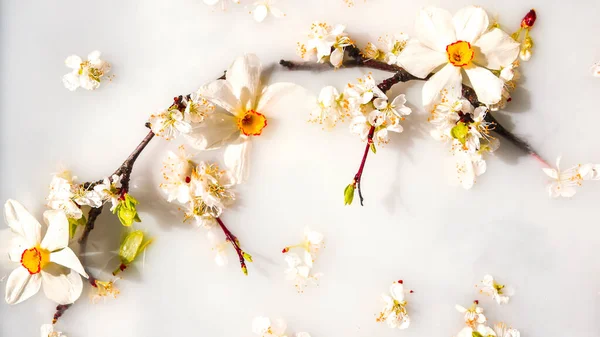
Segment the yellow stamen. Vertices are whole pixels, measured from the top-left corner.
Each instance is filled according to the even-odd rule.
[[[264,115],[253,110],[248,110],[242,117],[238,119],[237,124],[238,128],[244,135],[249,136],[257,136],[261,134],[263,129],[267,126],[267,120]]]
[[[23,251],[21,258],[21,262],[22,266],[28,270],[30,274],[36,274],[40,272],[48,263],[50,259],[50,252],[37,246]]]
[[[447,46],[446,48],[448,60],[450,63],[457,67],[464,67],[470,65],[474,57],[474,51],[469,42],[463,41],[457,41]]]

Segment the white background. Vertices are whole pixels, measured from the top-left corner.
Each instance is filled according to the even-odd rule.
[[[240,200],[222,217],[255,259],[245,278],[231,253],[228,267],[217,268],[203,230],[181,223],[182,215],[164,201],[158,189],[162,158],[177,145],[156,138],[142,155],[134,171],[133,194],[141,200],[141,227],[157,239],[147,252],[144,268],[140,263],[123,274],[119,299],[91,305],[87,287],[81,299],[61,318],[58,328],[72,336],[251,336],[251,319],[258,315],[285,318],[290,332],[307,331],[314,337],[339,336],[453,336],[462,326],[462,317],[453,307],[479,298],[492,322],[504,321],[520,329],[524,336],[597,336],[600,298],[598,203],[600,186],[588,181],[573,200],[550,200],[545,190],[546,179],[537,163],[506,142],[488,161],[488,170],[470,192],[453,185],[446,147],[430,138],[420,102],[421,82],[395,86],[394,92],[406,92],[415,111],[406,122],[406,129],[367,161],[363,182],[367,205],[344,207],[342,192],[357,170],[364,144],[343,125],[328,133],[306,122],[308,112],[295,102],[289,102],[269,120],[269,126],[254,143],[250,183],[236,189]],[[60,1],[2,0],[0,24],[0,175],[0,199],[16,198],[41,219],[50,178],[62,165],[72,170],[82,181],[98,179],[112,172],[147,133],[143,125],[149,115],[169,105],[174,95],[188,93],[220,75],[235,57],[249,51],[258,54],[266,67],[282,58],[298,59],[294,49],[314,20],[348,24],[348,31],[361,47],[387,32],[411,32],[418,8],[429,3],[455,11],[470,2],[371,0],[348,9],[340,0],[281,0],[278,4],[288,17],[257,24],[240,4],[225,12],[208,7],[200,0]],[[521,67],[524,79],[508,109],[495,115],[510,128],[527,139],[549,161],[563,153],[565,166],[581,162],[600,162],[598,147],[598,98],[600,79],[592,78],[589,67],[600,58],[598,13],[600,5],[597,1],[519,0],[479,1],[509,31],[516,29],[522,16],[533,6],[540,16],[532,32],[536,45],[533,59]],[[325,273],[320,285],[299,294],[283,277],[282,247],[300,240],[306,224],[324,233],[328,242],[314,269]],[[98,90],[69,92],[62,85],[63,61],[69,54],[85,55],[96,48],[113,64],[115,79]],[[0,303],[0,336],[38,336],[39,325],[51,321],[55,306],[41,294],[13,308]],[[381,306],[379,295],[400,277],[415,293],[408,298],[413,323],[408,331],[396,331],[374,321]],[[324,85],[342,86],[367,71],[353,69],[318,74],[285,72],[277,68],[270,81],[296,81],[316,94]],[[488,272],[517,289],[511,303],[501,307],[476,292],[475,284]],[[90,238],[92,247],[107,253],[117,247],[121,226],[105,211]],[[376,72],[379,81],[390,75]],[[106,269],[112,270],[117,262],[112,260]],[[104,254],[104,266],[111,254]]]

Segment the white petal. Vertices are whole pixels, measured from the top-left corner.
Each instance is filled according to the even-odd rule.
[[[8,304],[17,304],[29,298],[38,292],[41,284],[40,274],[30,274],[28,270],[20,266],[13,271],[7,279],[5,299]]]
[[[53,331],[54,332],[53,324],[43,324],[40,329],[41,337],[50,337],[50,335]]]
[[[271,6],[269,10],[270,10],[271,14],[276,18],[281,18],[285,16],[285,13],[283,12],[279,9]]]
[[[83,267],[79,259],[71,249],[67,247],[59,251],[50,254],[50,261],[68,268],[74,270],[83,276],[89,278]]]
[[[71,55],[65,59],[65,65],[70,68],[73,69],[79,69],[82,62],[82,60],[79,56],[75,55]]]
[[[548,168],[542,168],[543,172],[551,178],[554,179],[558,179],[558,173],[556,169]]]
[[[63,84],[68,90],[72,91],[76,90],[80,85],[80,79],[77,73],[73,72],[71,73],[65,74],[62,79]]]
[[[434,7],[427,7],[420,11],[415,24],[416,38],[423,44],[431,49],[445,53],[446,46],[456,41],[456,37],[451,14],[446,10]]]
[[[44,293],[50,299],[59,304],[69,304],[75,302],[81,295],[83,287],[83,283],[80,274],[73,270],[66,269],[61,267],[56,264],[51,263],[43,269],[41,273]]]
[[[284,337],[285,331],[287,327],[287,325],[285,321],[281,319],[275,319],[271,324],[271,329],[273,333],[277,336],[280,336]]]
[[[404,292],[404,288],[403,284],[397,283],[393,283],[390,288],[390,292],[392,296],[393,299],[400,302],[404,301],[404,297],[405,293]]]
[[[460,10],[454,15],[453,19],[456,35],[456,39],[473,43],[489,28],[489,19],[487,14],[484,9],[478,6],[469,6]]]
[[[247,54],[236,59],[227,71],[226,76],[226,80],[230,83],[233,93],[241,103],[241,106],[249,110],[253,108],[260,84],[260,79],[262,68],[260,61],[256,55],[252,54]]]
[[[313,266],[313,260],[312,256],[308,251],[304,251],[304,262],[307,266],[312,268]]]
[[[447,64],[427,81],[423,87],[422,100],[423,105],[428,111],[431,105],[438,103],[444,89],[454,92],[458,92],[462,89],[460,68],[455,67],[451,64]]]
[[[43,213],[44,220],[48,226],[45,236],[40,245],[43,248],[51,252],[60,249],[64,248],[68,245],[69,237],[69,225],[67,217],[63,211],[52,210],[48,210]]]
[[[89,55],[88,53],[88,60],[92,62],[95,62],[99,61],[101,54],[101,52],[97,50],[94,50],[96,51],[92,51]]]
[[[341,66],[343,62],[344,54],[344,53],[343,49],[339,48],[337,48],[331,53],[330,57],[330,61],[333,66],[337,68]]]
[[[205,4],[209,5],[213,5],[219,2],[220,1],[222,0],[203,0]]]
[[[17,234],[23,237],[26,241],[29,247],[34,247],[41,241],[41,226],[39,222],[17,201],[10,199],[5,204],[5,219],[11,229]]]
[[[447,55],[438,51],[436,51],[422,44],[416,40],[410,40],[407,44],[405,48],[399,56],[398,61],[408,72],[417,77],[424,78],[430,74],[437,67],[448,62]]]
[[[223,111],[222,109],[216,112],[208,115],[203,123],[193,124],[191,132],[183,135],[193,147],[197,149],[204,150],[216,149],[229,144],[237,140],[240,135],[240,131],[237,126],[237,121],[235,117],[230,114]]]
[[[252,324],[252,331],[256,334],[258,335],[262,335],[267,332],[271,325],[271,320],[267,317],[255,317]]]
[[[491,71],[481,67],[475,66],[465,67],[465,71],[477,95],[479,101],[487,105],[496,104],[502,99],[502,91],[504,84],[502,80],[494,75]]]
[[[242,113],[240,100],[236,96],[230,83],[225,80],[216,80],[202,87],[196,92],[203,97],[234,115],[238,115]]]
[[[259,22],[263,22],[266,17],[267,17],[268,11],[267,6],[263,4],[264,5],[258,5],[252,12],[255,21]]]
[[[226,147],[224,154],[224,162],[227,168],[232,172],[233,180],[233,184],[239,184],[247,180],[249,173],[249,156],[250,144],[251,142],[247,139],[246,139],[238,144],[233,144]]]
[[[373,104],[376,109],[380,110],[384,109],[388,106],[388,102],[387,99],[379,98],[377,98],[373,100]]]
[[[475,48],[475,53],[474,62],[479,65],[483,66],[490,69],[498,70],[502,67],[506,67],[512,64],[519,55],[520,45],[507,34],[498,28],[494,28],[480,37],[474,44]]]
[[[264,88],[256,105],[256,111],[267,115],[271,115],[275,110],[279,101],[280,100],[290,95],[294,94],[296,90],[303,90],[303,88],[296,84],[287,82],[278,82],[280,83],[275,83]]]
[[[455,305],[456,310],[460,312],[460,313],[464,313],[468,310],[462,306],[458,305]]]

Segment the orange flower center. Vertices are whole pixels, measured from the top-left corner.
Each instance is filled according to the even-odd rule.
[[[474,51],[469,42],[463,41],[458,41],[448,45],[446,48],[448,60],[450,63],[457,67],[464,67],[470,65],[474,57]]]
[[[21,262],[22,266],[28,270],[30,274],[38,274],[49,261],[50,252],[37,246],[23,251],[21,258]]]
[[[256,136],[260,135],[262,131],[267,125],[267,120],[264,115],[253,110],[249,110],[240,118],[238,118],[237,125],[239,129],[244,135],[249,136]]]

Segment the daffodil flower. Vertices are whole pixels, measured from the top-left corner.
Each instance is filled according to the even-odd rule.
[[[5,217],[11,230],[17,235],[13,240],[9,255],[9,259],[20,264],[10,275],[7,279],[5,301],[10,304],[17,304],[36,294],[42,286],[47,297],[59,304],[71,304],[80,297],[83,287],[81,276],[88,277],[81,263],[73,251],[68,247],[69,237],[69,224],[65,213],[61,211],[51,210],[44,212],[44,220],[48,226],[45,236],[41,237],[42,229],[40,224],[19,202],[12,200],[8,200],[5,205]]]
[[[197,124],[188,136],[194,146],[203,150],[213,149],[223,146],[227,146],[224,155],[225,164],[233,173],[235,183],[240,183],[246,180],[249,172],[249,164],[248,160],[251,141],[255,137],[260,136],[268,124],[268,118],[274,111],[278,100],[301,87],[291,83],[277,83],[263,87],[261,80],[262,67],[257,55],[248,54],[236,59],[226,73],[226,80],[217,80],[204,86],[198,90],[198,94],[225,110],[217,110],[207,118],[204,123]]]
[[[439,100],[440,94],[444,88],[450,88],[460,92],[462,82],[468,80],[475,91],[480,102],[487,104],[495,104],[501,100],[504,83],[490,70],[498,70],[511,64],[515,61],[519,53],[519,44],[503,31],[498,28],[491,28],[487,13],[481,7],[472,6],[461,9],[452,17],[448,11],[432,7],[423,8],[420,12],[415,25],[416,37],[408,43],[399,57],[399,61],[407,71],[418,77],[425,78],[435,69],[439,69],[426,83],[423,88],[423,106],[429,107]]]

